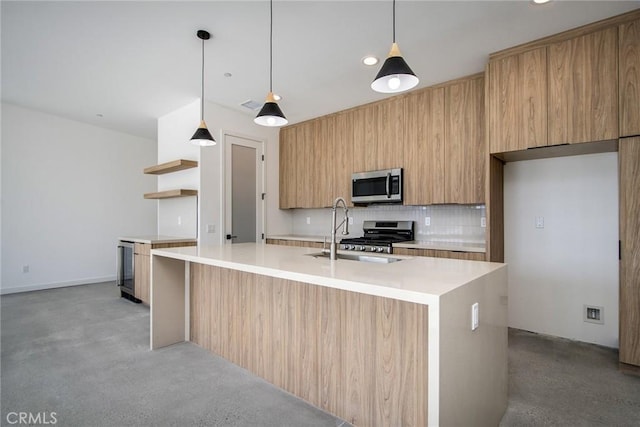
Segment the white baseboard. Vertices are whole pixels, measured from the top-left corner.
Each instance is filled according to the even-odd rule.
[[[61,282],[39,284],[22,286],[8,287],[4,287],[0,288],[0,295],[42,290],[90,284],[111,281],[115,281],[116,279],[115,274],[110,276],[107,276],[91,278]]]

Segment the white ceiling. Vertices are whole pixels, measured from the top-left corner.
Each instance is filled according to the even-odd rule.
[[[207,1],[41,2],[4,0],[1,5],[2,101],[137,135],[156,139],[156,118],[200,98],[201,41],[195,35],[198,29],[207,29],[214,37],[206,43],[206,100],[246,113],[250,125],[255,114],[239,105],[250,99],[262,102],[268,90],[269,26],[269,3],[265,1]],[[287,118],[293,123],[380,99],[387,96],[373,92],[369,86],[380,66],[366,67],[359,62],[364,55],[373,54],[384,59],[391,45],[392,1],[291,1],[275,0],[274,5],[274,91],[285,98],[279,103]],[[414,1],[398,0],[396,37],[405,58],[420,80],[421,87],[482,71],[489,53],[638,8],[640,1],[556,1],[539,7],[528,1]]]

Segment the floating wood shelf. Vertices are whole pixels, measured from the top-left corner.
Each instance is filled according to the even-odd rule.
[[[144,169],[144,174],[152,174],[157,175],[169,173],[191,168],[194,168],[198,166],[198,162],[197,161],[182,159],[176,160],[161,164],[148,167]]]
[[[193,196],[197,196],[198,192],[197,190],[187,189],[175,189],[173,190],[169,190],[160,192],[148,193],[144,194],[144,199],[160,199],[173,198]]]

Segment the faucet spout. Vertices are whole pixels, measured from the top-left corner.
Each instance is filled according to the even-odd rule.
[[[345,200],[341,197],[337,197],[332,206],[332,219],[331,232],[330,255],[330,260],[337,260],[337,249],[336,232],[338,228],[342,227],[342,235],[349,235],[348,226],[348,209]],[[344,214],[344,218],[340,224],[336,225],[337,220],[336,215],[337,208],[341,203],[343,208]]]

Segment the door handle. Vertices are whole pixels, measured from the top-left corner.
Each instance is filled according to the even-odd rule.
[[[391,196],[390,183],[391,177],[391,173],[387,173],[386,180],[386,194],[387,198],[390,198]]]
[[[237,238],[238,236],[233,235],[229,234],[227,234],[226,237],[227,240],[229,240]]]

